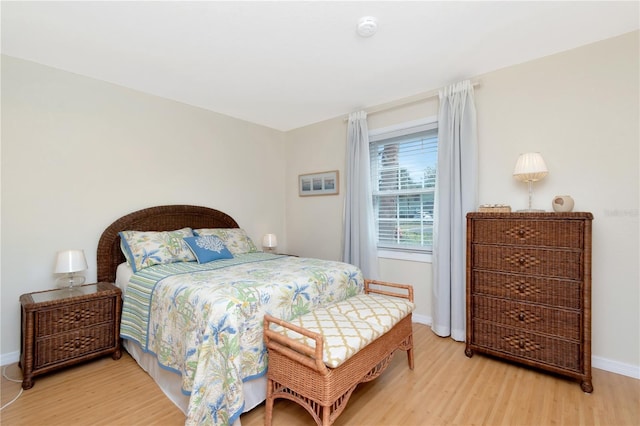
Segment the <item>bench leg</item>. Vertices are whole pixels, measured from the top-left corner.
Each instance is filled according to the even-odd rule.
[[[415,369],[414,368],[414,363],[413,340],[413,336],[411,333],[410,335],[406,337],[402,343],[400,344],[399,349],[405,350],[407,353],[408,361],[408,365],[411,370]]]
[[[267,394],[265,406],[265,426],[271,426],[272,422],[273,408],[274,403],[273,396],[273,381],[269,378],[267,381]]]
[[[331,414],[330,406],[323,406],[322,409],[322,426],[330,426],[331,424],[330,416]]]
[[[412,347],[407,350],[408,362],[409,367],[412,371],[414,368],[414,358],[413,347]]]

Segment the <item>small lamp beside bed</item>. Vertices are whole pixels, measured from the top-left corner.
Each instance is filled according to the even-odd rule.
[[[277,245],[277,238],[275,234],[265,234],[263,238],[262,247],[263,245],[263,251],[267,252],[268,253],[275,253]]]
[[[58,287],[71,289],[75,286],[82,285],[85,281],[85,276],[78,273],[88,270],[88,266],[86,258],[83,250],[71,249],[73,250],[67,250],[59,251],[57,255],[54,273],[59,274],[64,274],[56,280]]]

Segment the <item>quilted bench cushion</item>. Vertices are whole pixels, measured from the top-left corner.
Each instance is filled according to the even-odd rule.
[[[327,306],[328,310],[346,315],[366,322],[369,324],[375,324],[383,328],[383,334],[388,331],[396,324],[414,310],[415,304],[406,299],[376,294],[360,294],[339,302]]]
[[[331,311],[325,308],[318,308],[313,311],[289,321],[291,323],[324,336],[323,361],[328,367],[336,368],[360,350],[384,333],[383,328],[375,323],[370,323],[351,316],[344,315],[336,311]],[[277,326],[272,329],[292,339],[311,347],[315,347],[315,341],[294,331]]]
[[[289,321],[291,323],[324,336],[323,361],[328,367],[336,368],[360,350],[388,331],[401,320],[414,310],[414,304],[406,299],[375,294],[361,294],[313,311]],[[291,330],[276,325],[273,330],[283,334],[308,346],[315,347],[315,341]]]

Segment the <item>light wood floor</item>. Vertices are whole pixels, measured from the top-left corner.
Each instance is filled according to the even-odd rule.
[[[640,425],[640,380],[595,369],[593,373],[594,393],[584,394],[576,382],[480,355],[468,359],[464,354],[464,344],[435,336],[427,326],[414,324],[415,371],[408,370],[405,352],[398,353],[387,371],[374,381],[360,385],[353,395],[345,411],[337,420],[336,426],[355,425],[605,425],[609,426]],[[164,395],[145,372],[126,354],[117,362],[108,357],[37,378],[34,387],[21,395],[19,399],[0,413],[0,424],[8,425],[183,425],[185,417]],[[274,408],[274,425],[314,425],[311,416],[295,404],[279,399]],[[241,416],[242,426],[256,426],[264,423],[264,405]],[[20,384],[10,382],[2,377],[1,400],[2,406],[12,399],[20,389]],[[7,377],[21,377],[17,365],[9,365],[6,371]]]

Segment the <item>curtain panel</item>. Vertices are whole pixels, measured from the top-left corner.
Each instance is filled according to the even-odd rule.
[[[358,266],[366,278],[373,279],[378,279],[378,264],[371,185],[368,129],[366,112],[362,111],[349,114],[347,140],[346,190],[345,201],[343,261]]]
[[[477,174],[478,176],[476,113],[473,86],[468,80],[443,88],[440,92],[438,163],[435,202],[435,217],[433,259],[432,311],[433,319],[432,329],[438,336],[451,336],[455,341],[465,341],[466,315],[465,309],[466,287],[466,213],[475,210],[477,203]]]

